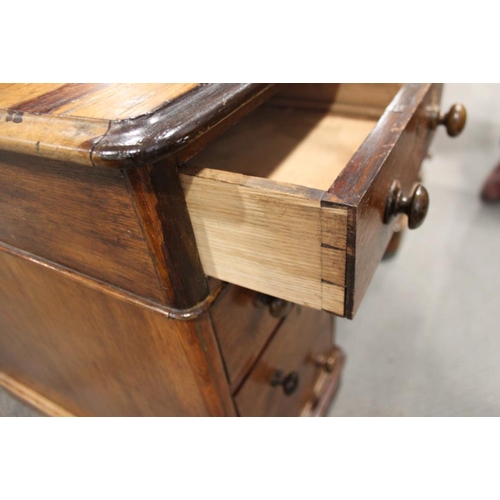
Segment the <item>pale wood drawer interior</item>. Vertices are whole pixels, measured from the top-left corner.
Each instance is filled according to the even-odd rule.
[[[377,87],[377,96],[368,99],[369,87],[343,85],[333,90],[329,87],[316,88],[316,101],[299,89],[288,88],[271,102],[257,109],[191,160],[179,170],[202,264],[206,275],[316,309],[321,309],[344,316],[348,207],[328,203],[328,190],[373,129],[399,86]],[[344,102],[335,99],[344,94]]]

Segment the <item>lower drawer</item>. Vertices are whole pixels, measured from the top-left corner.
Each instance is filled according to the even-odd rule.
[[[306,412],[313,415],[315,403],[320,399],[318,395],[318,383],[321,379],[326,367],[331,370],[332,366],[325,366],[327,362],[336,351],[333,346],[333,317],[323,312],[295,306],[272,340],[235,397],[236,406],[241,416],[298,416]]]
[[[270,337],[284,316],[289,312],[291,305],[285,301],[261,294],[251,290],[232,285],[227,288],[212,309],[211,314],[212,322],[217,336],[232,390],[237,388],[256,360]]]

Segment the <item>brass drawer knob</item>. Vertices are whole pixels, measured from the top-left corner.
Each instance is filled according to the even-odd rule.
[[[315,361],[316,366],[323,368],[327,373],[332,373],[336,365],[337,361],[339,357],[339,351],[336,349],[330,356],[320,355],[316,356]]]
[[[259,308],[263,308],[268,307],[271,315],[276,318],[281,318],[286,316],[292,307],[291,303],[282,299],[278,298],[266,294],[260,293],[256,293],[254,300],[255,305]]]
[[[285,376],[282,370],[276,370],[273,376],[271,383],[272,387],[282,386],[284,391],[285,395],[289,396],[296,392],[299,384],[299,376],[297,372],[291,372]]]
[[[465,126],[466,122],[467,115],[465,107],[462,104],[458,103],[451,106],[448,112],[444,114],[437,111],[435,114],[433,121],[435,126],[440,125],[445,125],[447,132],[450,137],[455,137],[459,135],[463,130]]]
[[[399,214],[406,214],[408,217],[408,225],[409,229],[415,229],[421,226],[427,214],[429,206],[429,194],[425,187],[419,183],[415,187],[410,197],[404,196],[400,183],[398,181],[394,181],[391,187],[386,203],[384,218],[384,223],[388,224],[392,218]]]

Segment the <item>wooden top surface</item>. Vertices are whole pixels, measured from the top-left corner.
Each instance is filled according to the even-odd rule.
[[[43,157],[93,166],[128,167],[146,164],[172,154],[197,140],[207,132],[217,128],[221,123],[270,91],[274,84],[205,84],[189,83],[167,84],[95,84],[91,83],[49,84],[24,83],[20,84],[0,84],[0,150]]]
[[[105,84],[87,83],[51,84],[17,83],[15,84],[0,84],[0,109],[42,115],[54,115],[105,120],[114,120],[132,118],[149,113],[161,106],[178,98],[199,85],[194,83],[168,84]]]

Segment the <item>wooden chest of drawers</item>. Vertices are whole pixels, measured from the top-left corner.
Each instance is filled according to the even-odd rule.
[[[420,168],[438,123],[445,124],[451,136],[460,132],[466,117],[459,105],[443,116],[439,112],[441,84],[402,85],[144,84],[101,85],[93,84],[4,84],[0,99],[0,383],[49,415],[322,415],[335,390],[345,357],[333,344],[333,315],[353,317],[392,235],[397,214],[407,213],[411,226],[417,227],[426,215],[428,195],[418,181]]]

